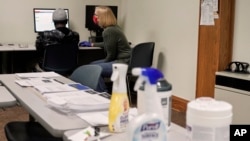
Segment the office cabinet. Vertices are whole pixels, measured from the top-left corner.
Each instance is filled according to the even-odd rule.
[[[229,72],[216,72],[216,83],[214,92],[215,94],[215,99],[220,100],[222,100],[230,103],[233,107],[233,119],[232,123],[235,124],[250,124],[250,114],[249,110],[250,106],[250,74],[240,74]]]

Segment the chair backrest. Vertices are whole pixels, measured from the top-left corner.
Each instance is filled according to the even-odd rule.
[[[137,45],[133,47],[131,54],[131,57],[129,65],[129,70],[130,70],[135,67],[151,67],[153,59],[154,48],[155,44],[154,42],[145,42],[143,43],[137,44]]]
[[[87,86],[97,91],[98,91],[98,83],[101,76],[102,68],[101,66],[95,65],[85,65],[78,67],[69,77],[69,79]]]
[[[55,44],[46,46],[45,49],[43,65],[43,69],[46,71],[54,71],[60,74],[69,74],[77,67],[78,63],[78,51],[79,49],[77,43],[69,42],[64,42],[66,43]]]

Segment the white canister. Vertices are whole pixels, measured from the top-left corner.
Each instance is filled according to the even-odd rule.
[[[226,102],[222,101],[218,101],[212,98],[208,97],[201,97],[188,103],[187,108],[186,119],[187,141],[229,141],[230,134],[229,129],[230,131],[230,125],[232,121],[232,105]]]

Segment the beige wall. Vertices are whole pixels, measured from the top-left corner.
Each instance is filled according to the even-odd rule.
[[[250,22],[249,13],[250,15],[250,10],[249,6],[250,4],[250,0],[236,0],[235,19],[234,41],[233,47],[233,61],[244,61],[250,63]],[[250,72],[250,67],[249,70]]]
[[[104,0],[33,0],[0,0],[0,42],[34,42],[36,35],[33,28],[33,20],[32,9],[35,7],[58,7],[69,8],[70,12],[70,24],[73,30],[79,31],[82,40],[87,40],[89,33],[84,26],[84,16],[85,12],[84,8],[86,4],[96,4],[119,5],[118,21],[123,28],[129,40],[134,44],[147,41],[156,41],[156,46],[154,60],[154,67],[157,67],[162,70],[166,77],[173,85],[173,94],[184,99],[190,100],[195,98],[196,74],[197,56],[199,12],[199,4],[200,0]],[[233,49],[234,48],[233,58],[234,60],[250,62],[250,39],[249,41],[250,33],[249,29],[250,21],[249,17],[250,9],[246,6],[250,5],[250,0],[236,0],[235,33]]]
[[[199,0],[190,0],[186,1],[180,0],[159,0],[155,1],[151,0],[136,0],[136,2],[133,0],[129,0],[125,1],[122,1],[122,5],[127,7],[126,16],[126,21],[124,21],[124,25],[127,34],[130,40],[134,43],[149,41],[155,41],[156,45],[154,57],[154,66],[157,67],[164,72],[166,78],[169,82],[173,84],[173,94],[179,97],[186,99],[193,99],[195,96],[196,72],[197,56],[198,34],[199,5]]]
[[[199,4],[200,0],[159,0],[155,1],[149,0],[128,0],[122,1],[122,5],[128,10],[124,14],[125,19],[123,25],[127,34],[131,41],[135,43],[147,41],[156,41],[156,50],[154,58],[154,66],[159,68],[164,72],[165,76],[173,85],[173,94],[184,99],[191,100],[195,98],[197,56],[199,12]],[[235,15],[235,19],[233,53],[233,61],[244,61],[250,63],[250,27],[249,29],[250,21],[249,15],[250,11],[249,7],[250,1],[248,0],[236,0]]]
[[[85,5],[89,4],[89,5],[93,4],[102,5],[119,5],[120,1],[114,0],[107,0],[103,1],[97,0],[0,0],[0,42],[4,42],[33,43],[36,37],[36,33],[34,33],[33,16],[32,12],[33,8],[58,8],[60,7],[69,9],[70,17],[70,27],[74,30],[78,31],[80,35],[81,40],[87,40],[89,35],[89,31],[85,27]]]

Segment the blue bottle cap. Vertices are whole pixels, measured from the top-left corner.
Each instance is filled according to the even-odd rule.
[[[148,78],[150,84],[152,85],[157,84],[158,79],[165,77],[163,75],[158,69],[154,68],[144,68],[142,71],[142,75]]]

